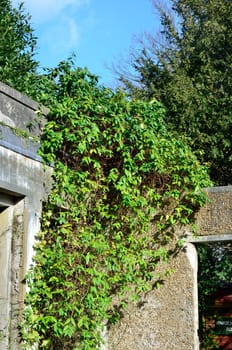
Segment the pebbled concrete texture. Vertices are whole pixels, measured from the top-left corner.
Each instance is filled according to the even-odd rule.
[[[108,350],[158,350],[162,349],[169,350],[194,350],[198,349],[197,326],[198,322],[197,315],[197,288],[196,284],[197,272],[197,261],[195,247],[190,244],[186,244],[183,250],[182,250],[166,264],[160,264],[156,270],[161,273],[168,268],[172,269],[170,275],[163,279],[163,283],[158,289],[156,288],[142,297],[139,303],[131,303],[125,312],[120,322],[109,329],[107,338]]]
[[[185,245],[176,255],[171,257],[168,264],[159,264],[157,272],[161,272],[168,268],[173,271],[170,275],[165,278],[163,284],[159,289],[155,289],[144,296],[138,304],[130,303],[128,309],[124,312],[123,317],[119,323],[109,328],[106,340],[105,348],[108,350],[176,350],[199,350],[198,329],[198,299],[197,276],[198,261],[197,260],[197,252],[193,243],[195,242],[232,241],[232,186],[214,187],[205,190],[209,198],[209,202],[203,207],[199,211],[196,215],[195,220],[198,228],[196,233],[191,233],[189,228],[182,228],[182,234],[187,237]]]
[[[224,186],[220,187],[214,187],[205,190],[210,201],[197,213],[195,218],[197,226],[197,236],[222,235],[232,234],[232,186]]]

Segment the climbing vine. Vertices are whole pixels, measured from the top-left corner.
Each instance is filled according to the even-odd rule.
[[[178,239],[173,236],[176,226],[189,224],[194,210],[206,200],[200,188],[210,185],[206,169],[200,165],[191,151],[181,139],[177,139],[167,132],[163,121],[164,109],[158,101],[146,102],[128,100],[120,91],[116,92],[99,85],[97,78],[85,70],[73,67],[69,62],[63,62],[57,68],[49,71],[41,86],[40,91],[41,101],[50,107],[49,118],[44,130],[40,152],[46,164],[53,164],[53,187],[47,202],[43,206],[41,228],[35,247],[34,266],[26,277],[30,288],[27,297],[22,336],[25,349],[56,349],[97,350],[102,342],[102,325],[114,323],[118,320],[129,298],[133,298],[152,288],[152,281],[157,263],[169,256],[164,244],[170,239]]]

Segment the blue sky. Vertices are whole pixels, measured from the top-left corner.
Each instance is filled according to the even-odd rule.
[[[94,74],[101,76],[103,83],[107,85],[113,85],[114,77],[114,73],[108,69],[114,62],[120,62],[120,57],[127,57],[130,47],[136,46],[136,37],[141,37],[144,32],[155,32],[159,26],[159,22],[152,6],[152,0],[24,0],[24,7],[32,16],[31,22],[38,40],[38,58],[43,67],[55,67],[59,61],[65,59],[74,52],[77,56],[77,65],[88,68]],[[13,5],[17,4],[20,0],[13,0]]]

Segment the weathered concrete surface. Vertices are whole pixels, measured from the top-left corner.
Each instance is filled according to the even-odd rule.
[[[21,314],[23,309],[24,297],[24,286],[21,282],[24,278],[25,274],[24,255],[24,235],[22,234],[24,231],[24,200],[21,200],[17,205],[8,207],[0,215],[0,285],[0,328],[1,332],[0,337],[0,349],[17,349],[19,342],[19,336],[18,327],[21,320]]]
[[[25,286],[22,282],[25,276],[27,270],[32,261],[34,239],[37,232],[39,231],[42,202],[46,197],[49,189],[50,179],[50,172],[47,168],[46,172],[44,166],[39,162],[26,157],[0,146],[0,159],[1,163],[0,174],[0,199],[3,205],[7,193],[9,198],[12,197],[12,203],[16,202],[16,204],[10,206],[3,210],[0,217],[0,225],[3,234],[0,237],[0,259],[2,274],[6,277],[1,279],[0,288],[7,289],[8,294],[4,296],[0,305],[0,314],[4,314],[3,320],[5,324],[0,324],[0,331],[4,332],[3,340],[0,333],[0,349],[6,349],[7,342],[11,350],[19,349],[19,342],[18,325],[20,321],[23,305]],[[3,217],[10,211],[12,217],[7,220]],[[3,223],[6,223],[6,228],[3,229]],[[7,334],[7,325],[8,327],[8,337]]]
[[[17,349],[20,339],[18,329],[19,324],[22,320],[22,311],[24,306],[25,286],[23,282],[25,275],[27,267],[26,265],[27,261],[27,255],[25,254],[26,238],[27,238],[24,226],[26,222],[25,199],[23,199],[16,204],[13,208],[12,232],[11,249],[11,285],[9,298],[11,307],[10,314],[10,326],[9,349]]]
[[[12,196],[15,192],[15,197],[26,196],[30,198],[34,205],[41,206],[38,204],[45,193],[48,193],[51,182],[48,176],[48,168],[45,172],[45,167],[39,161],[31,159],[13,151],[0,146],[0,160],[1,164],[0,171],[0,189],[5,189],[5,191],[12,192]]]
[[[0,214],[0,276],[0,349],[8,349],[8,330],[10,319],[9,320],[10,309],[10,305],[8,302],[10,295],[10,287],[11,275],[10,271],[11,261],[11,244],[12,222],[12,218],[13,212],[12,208],[7,208],[4,212]]]
[[[105,349],[111,350],[199,350],[198,332],[198,306],[197,283],[197,253],[194,245],[190,243],[186,243],[183,249],[176,256],[171,258],[167,266],[160,264],[158,272],[170,268],[173,272],[165,280],[160,289],[153,290],[144,297],[139,304],[130,304],[123,317],[119,323],[109,329],[106,338]],[[227,239],[232,241],[232,186],[218,187],[206,190],[210,200],[196,215],[196,222],[198,226],[197,235],[188,233],[188,240],[195,242],[204,240],[214,239],[218,241]],[[186,227],[182,232],[186,236]]]
[[[196,214],[197,233],[198,236],[221,235],[232,234],[232,186],[227,186],[223,187],[214,187],[207,190],[206,191],[210,201]]]
[[[0,125],[0,146],[10,149],[17,153],[24,155],[32,159],[39,160],[40,160],[40,158],[37,153],[39,146],[39,139],[37,138],[31,137],[29,136],[25,137],[22,135],[16,134],[20,132],[18,130],[16,131],[10,127],[5,125]]]
[[[42,110],[43,115],[38,114],[38,111],[41,109],[38,103],[32,100],[18,91],[0,82],[0,121],[6,125],[20,130],[29,132],[31,136],[41,136],[41,130],[45,122],[45,117],[48,113],[48,109],[43,107]]]
[[[39,138],[41,135],[42,129],[45,123],[46,117],[49,111],[47,108],[41,108],[39,104],[30,99],[19,92],[0,82],[0,146],[10,149],[18,153],[26,156],[32,159],[40,160],[37,154],[39,143]]]
[[[138,304],[131,304],[125,312],[124,316],[121,321],[109,330],[107,340],[108,350],[158,350],[162,349],[167,350],[196,350],[198,347],[197,330],[196,326],[197,320],[197,287],[196,283],[197,273],[197,261],[195,249],[191,244],[185,246],[185,250],[181,252],[167,265],[160,266],[159,271],[172,267],[173,271],[165,280],[163,285],[159,289],[155,289],[147,294]]]
[[[32,261],[34,239],[37,232],[39,231],[42,201],[46,199],[51,183],[51,169],[45,168],[37,154],[41,129],[43,123],[42,119],[38,122],[36,111],[39,106],[33,101],[5,85],[0,83],[0,272],[0,350],[16,350],[20,349],[18,326],[20,322],[24,303],[25,287],[23,281],[27,270]]]

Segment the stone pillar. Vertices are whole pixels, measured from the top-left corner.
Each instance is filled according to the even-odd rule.
[[[197,333],[198,323],[197,281],[197,257],[195,247],[191,244],[186,244],[183,250],[176,256],[171,259],[168,264],[161,264],[158,271],[163,271],[170,267],[172,271],[163,282],[161,286],[148,293],[136,304],[130,304],[123,317],[119,323],[109,329],[108,336],[108,350],[172,350],[198,350],[199,346]]]

